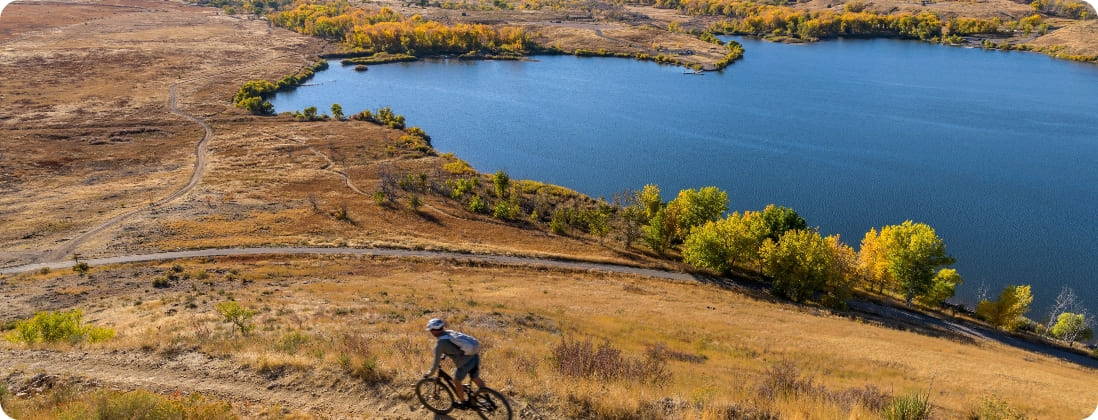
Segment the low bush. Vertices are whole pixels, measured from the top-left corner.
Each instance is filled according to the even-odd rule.
[[[972,420],[1022,420],[1029,418],[1010,407],[1007,402],[1000,399],[994,395],[989,395],[984,397],[971,408],[966,418]]]
[[[226,301],[216,305],[216,309],[223,317],[225,322],[230,322],[233,326],[233,335],[238,330],[245,336],[254,329],[255,325],[251,322],[251,318],[255,315],[254,311],[246,308],[234,301]]]
[[[16,322],[15,330],[5,336],[8,341],[27,344],[46,343],[62,343],[77,344],[82,342],[95,343],[109,340],[115,336],[115,331],[109,328],[84,325],[82,318],[82,313],[78,308],[67,312],[40,312],[30,319]]]
[[[620,380],[661,386],[671,382],[671,372],[665,361],[649,357],[645,359],[632,359],[623,355],[622,351],[605,342],[596,347],[591,340],[579,341],[565,337],[559,344],[552,349],[553,363],[558,373],[565,377],[605,380]]]
[[[922,395],[918,393],[912,394],[895,398],[882,412],[882,418],[889,420],[924,420],[929,419],[932,412],[933,406],[929,401],[929,395]]]
[[[799,368],[793,363],[789,361],[780,361],[768,368],[763,380],[758,386],[757,392],[763,399],[774,400],[780,397],[787,397],[797,395],[813,395],[822,394],[822,389],[816,386],[812,377],[802,377]]]

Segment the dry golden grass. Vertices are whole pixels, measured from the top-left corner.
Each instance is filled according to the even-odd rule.
[[[511,268],[479,268],[423,260],[334,257],[258,257],[179,262],[187,273],[210,272],[206,281],[192,276],[165,290],[148,287],[156,270],[169,270],[169,264],[94,270],[109,297],[90,296],[72,306],[89,308],[89,321],[118,329],[119,338],[89,351],[142,349],[154,359],[195,351],[223,358],[256,376],[286,387],[338,383],[332,392],[377,392],[394,400],[410,399],[409,386],[428,365],[432,339],[421,327],[429,317],[445,317],[453,327],[482,339],[486,381],[511,397],[516,406],[554,417],[628,418],[638,416],[715,418],[732,410],[754,410],[788,419],[876,418],[876,411],[829,397],[873,385],[881,394],[896,396],[929,391],[940,418],[962,418],[980,398],[993,394],[1034,418],[1082,418],[1098,395],[1091,385],[1098,377],[1094,370],[992,342],[964,343],[887,328],[715,286],[622,276]],[[552,350],[565,339],[612,345],[627,360],[644,360],[653,346],[662,346],[671,376],[667,383],[644,383],[628,378],[568,377],[557,370]],[[826,391],[784,393],[772,400],[760,397],[772,369],[787,362],[799,369],[798,378]],[[233,335],[212,306],[231,298],[256,311],[254,331],[249,336]],[[76,274],[50,277],[56,282],[74,281]]]
[[[961,418],[982,396],[994,394],[1036,418],[1082,418],[1098,398],[1095,370],[992,342],[965,343],[906,332],[710,285],[669,282],[626,276],[513,267],[474,267],[453,262],[332,256],[220,258],[179,262],[185,274],[166,289],[151,285],[171,269],[168,263],[95,268],[85,277],[66,270],[4,277],[0,321],[24,318],[39,310],[84,309],[87,322],[119,331],[113,342],[82,347],[40,346],[53,352],[33,353],[5,341],[0,373],[35,369],[83,373],[112,386],[172,392],[165,384],[194,390],[208,388],[247,415],[284,415],[274,404],[324,417],[423,418],[409,386],[428,365],[431,340],[421,327],[429,317],[442,317],[485,342],[485,380],[514,399],[516,408],[548,418],[617,417],[723,418],[735,413],[775,414],[783,418],[874,418],[874,410],[841,404],[829,396],[871,385],[894,397],[929,390],[942,418]],[[465,211],[459,202],[427,194],[419,212],[397,203],[380,206],[368,196],[379,188],[381,165],[403,174],[432,173],[454,159],[412,152],[397,145],[400,132],[358,122],[297,123],[283,117],[256,118],[229,107],[228,100],[243,81],[256,78],[275,79],[293,72],[323,48],[319,42],[247,20],[173,2],[118,0],[124,6],[35,4],[11,6],[24,16],[53,16],[38,27],[1,28],[0,74],[43,69],[0,85],[0,109],[0,152],[2,265],[31,261],[40,252],[120,212],[155,201],[186,182],[201,128],[167,112],[168,86],[180,80],[181,108],[210,121],[214,128],[210,167],[199,187],[185,197],[95,239],[79,251],[89,257],[169,249],[263,245],[384,246],[562,257],[676,268],[680,265],[643,251],[581,237],[560,237],[523,223],[507,223]],[[551,352],[565,338],[613,346],[628,360],[644,360],[655,345],[665,349],[671,380],[657,385],[630,380],[563,377]],[[493,11],[493,15],[537,28],[545,39],[588,49],[649,48],[655,43],[687,46],[689,38],[615,24],[552,25],[559,15]],[[773,368],[790,362],[820,390],[760,399]],[[232,298],[257,312],[252,334],[233,333],[213,307]],[[1051,32],[1052,44],[1084,41],[1094,25],[1085,23]],[[528,194],[540,187],[561,200],[583,201],[566,189],[519,181]],[[668,11],[643,9],[658,26],[685,18]],[[932,7],[979,8],[979,3],[932,1]],[[422,12],[460,20],[459,12],[430,9]],[[469,22],[487,16],[470,12]],[[347,221],[334,215],[346,209]]]

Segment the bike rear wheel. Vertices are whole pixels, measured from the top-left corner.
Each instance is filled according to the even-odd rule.
[[[415,390],[416,396],[423,405],[430,411],[440,414],[446,414],[452,410],[455,399],[452,391],[438,378],[425,378],[416,383]]]
[[[470,400],[472,407],[483,420],[511,420],[513,415],[511,407],[505,397],[497,391],[487,388],[481,388],[476,391]]]

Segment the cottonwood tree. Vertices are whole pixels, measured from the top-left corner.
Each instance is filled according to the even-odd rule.
[[[1057,296],[1053,304],[1050,308],[1046,323],[1045,331],[1045,336],[1051,335],[1052,326],[1056,323],[1062,313],[1071,311],[1075,311],[1078,305],[1078,298],[1073,289],[1063,286],[1060,292]]]
[[[707,223],[692,230],[684,242],[683,248],[684,262],[693,266],[725,273],[735,266],[737,262],[758,258],[760,249],[766,237],[767,231],[765,223],[758,212],[748,212],[741,214],[737,212],[728,215],[723,219]]]
[[[618,210],[614,214],[614,223],[617,227],[617,231],[620,232],[620,238],[626,248],[631,248],[634,241],[641,237],[641,228],[647,220],[643,206],[638,200],[639,193],[627,189],[620,194],[613,195],[614,205]]]
[[[636,201],[641,204],[645,212],[645,216],[649,220],[655,217],[663,205],[662,201],[660,188],[654,184],[647,184],[637,194]]]
[[[677,213],[673,211],[667,211],[667,209],[661,208],[649,219],[649,224],[643,228],[644,238],[645,242],[654,250],[661,254],[669,248],[674,237],[675,231],[677,224]]]
[[[929,225],[922,223],[915,223],[909,220],[900,225],[883,226],[878,236],[873,236],[872,229],[863,241],[863,246],[869,244],[872,250],[859,257],[872,260],[864,260],[859,263],[872,275],[881,277],[869,280],[873,283],[888,285],[903,295],[908,304],[917,296],[925,295],[932,288],[935,275],[938,269],[953,264],[954,259],[946,254],[944,242]]]
[[[496,196],[502,199],[506,199],[508,196],[510,181],[510,179],[506,172],[499,170],[493,175],[493,181],[495,188]]]
[[[304,109],[302,114],[304,119],[311,121],[315,120],[317,117],[317,109],[315,106],[311,106]]]
[[[892,289],[894,280],[888,270],[887,260],[884,254],[878,232],[874,227],[862,239],[858,253],[858,272],[863,281],[865,286],[870,289],[876,289],[877,293],[882,293],[886,289]]]
[[[999,301],[983,300],[977,304],[977,315],[993,325],[1009,331],[1014,331],[1026,323],[1025,313],[1028,313],[1033,299],[1030,285],[1009,285],[1002,290]]]
[[[710,186],[696,190],[692,189],[681,190],[676,198],[667,204],[667,210],[678,213],[675,240],[683,240],[691,229],[711,221],[716,221],[727,211],[728,203],[728,196],[726,192],[720,190],[716,187]]]
[[[817,293],[839,283],[841,276],[835,261],[835,255],[828,240],[822,237],[814,230],[790,230],[783,234],[777,242],[767,239],[760,250],[764,273],[773,278],[773,289],[775,293],[799,301],[810,298]]]
[[[731,243],[733,234],[730,230],[728,218],[718,221],[710,221],[692,230],[685,240],[683,247],[684,262],[692,266],[711,270],[722,273],[728,272],[732,268],[735,257]]]
[[[1054,326],[1050,329],[1053,337],[1066,341],[1071,345],[1076,341],[1087,340],[1093,336],[1092,323],[1093,325],[1093,319],[1085,313],[1078,313],[1064,312],[1059,315]]]
[[[776,241],[786,232],[793,230],[802,230],[807,229],[807,222],[797,212],[790,208],[770,204],[765,207],[761,214],[762,219],[764,220],[768,231],[767,237]]]
[[[963,283],[963,278],[959,275],[955,269],[943,268],[934,277],[930,288],[925,294],[918,297],[919,302],[930,307],[938,307],[954,296],[956,287]]]

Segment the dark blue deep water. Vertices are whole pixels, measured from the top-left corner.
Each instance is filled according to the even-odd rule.
[[[388,106],[428,132],[439,152],[452,152],[483,172],[506,171],[513,178],[534,179],[569,187],[595,197],[658,183],[668,200],[681,189],[714,185],[729,192],[731,210],[760,209],[770,202],[793,208],[825,234],[837,233],[855,248],[869,228],[911,220],[931,224],[946,243],[965,282],[954,300],[972,305],[979,286],[987,285],[994,296],[1006,284],[1032,284],[1036,299],[1030,317],[1038,319],[1064,284],[1075,289],[1093,312],[1098,305],[1098,66],[1051,59],[1043,55],[956,48],[898,40],[845,40],[795,46],[742,39],[747,56],[721,73],[683,76],[681,68],[625,59],[545,56],[534,62],[437,60],[372,66],[361,74],[335,63],[305,86],[272,99],[277,112],[341,104],[346,114]]]

